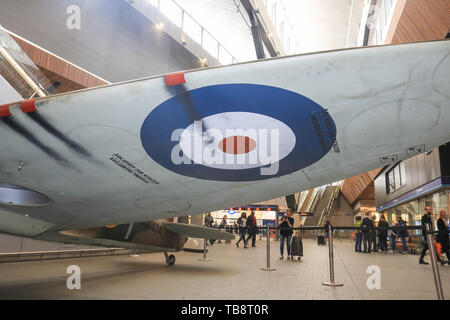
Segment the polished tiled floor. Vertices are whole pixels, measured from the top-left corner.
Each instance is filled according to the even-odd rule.
[[[7,299],[263,299],[435,299],[436,295],[431,267],[418,264],[418,256],[397,254],[383,254],[379,253],[368,255],[354,253],[350,240],[335,241],[335,269],[336,281],[342,282],[345,286],[334,288],[320,285],[329,279],[328,258],[328,247],[318,246],[311,240],[304,240],[304,258],[300,261],[278,261],[278,242],[272,242],[272,264],[277,270],[273,272],[260,271],[266,262],[265,250],[267,245],[264,240],[257,240],[257,248],[239,249],[232,244],[216,244],[210,249],[209,256],[213,260],[206,262],[199,261],[200,254],[181,252],[176,254],[177,262],[174,267],[166,267],[162,254],[144,254],[138,257],[120,256],[10,263],[0,264],[0,298]],[[78,265],[81,269],[81,290],[68,290],[66,286],[67,277],[66,270],[69,265]],[[367,268],[374,265],[380,268],[381,289],[368,289],[367,281],[370,276],[367,272]],[[450,266],[439,266],[445,297],[450,299]]]

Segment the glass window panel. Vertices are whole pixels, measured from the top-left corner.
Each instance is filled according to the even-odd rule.
[[[182,15],[182,9],[171,0],[161,0],[160,5],[160,11],[168,18],[173,22],[179,27],[181,27]]]
[[[150,4],[156,7],[158,7],[158,4],[159,0],[147,0]]]
[[[283,20],[279,25],[279,30],[278,32],[280,40],[284,45],[285,37],[285,23]]]
[[[271,18],[272,22],[276,27],[277,23],[277,5],[275,2],[272,6],[271,14]]]
[[[433,194],[432,198],[433,208],[433,213],[437,215],[438,215],[440,210],[443,209],[447,211],[448,207],[446,194],[445,190],[434,194]]]
[[[388,175],[388,182],[389,188],[389,192],[391,192],[395,190],[395,186],[394,175],[393,171],[390,171]]]
[[[400,170],[401,184],[402,186],[406,185],[406,178],[405,163],[402,161],[400,164]]]
[[[233,58],[221,45],[219,48],[219,62],[223,65],[232,64],[233,62]]]
[[[399,189],[401,186],[400,174],[400,170],[399,166],[396,166],[393,171],[394,172],[395,188],[395,189]]]
[[[381,44],[382,40],[381,25],[381,18],[379,14],[377,21],[376,29],[377,31],[377,43],[375,44]]]
[[[201,27],[193,18],[186,14],[184,15],[183,32],[199,44],[201,43]]]
[[[218,51],[218,43],[208,32],[204,30],[203,35],[203,48],[210,53],[213,57],[217,57]]]
[[[285,42],[285,45],[286,51],[289,55],[290,54],[292,53],[291,46],[291,37],[288,37]]]

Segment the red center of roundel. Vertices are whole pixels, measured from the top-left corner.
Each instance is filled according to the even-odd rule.
[[[256,141],[248,137],[242,136],[232,136],[224,139],[219,143],[219,147],[224,153],[235,154],[244,154],[249,152],[255,149],[256,147]]]

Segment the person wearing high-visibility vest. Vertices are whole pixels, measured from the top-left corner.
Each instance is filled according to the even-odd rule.
[[[361,230],[356,230],[355,235],[355,252],[362,252],[361,246],[362,244],[362,235]],[[361,227],[361,216],[356,216],[355,219],[354,223],[354,227]]]

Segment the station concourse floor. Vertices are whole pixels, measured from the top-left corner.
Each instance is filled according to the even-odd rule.
[[[183,252],[176,253],[176,265],[170,267],[165,265],[163,253],[142,254],[137,257],[123,255],[6,263],[0,264],[0,299],[191,299],[195,300],[226,299],[240,300],[257,299],[313,299],[382,299],[386,300],[399,299],[436,299],[436,294],[431,266],[418,264],[418,255],[383,253],[362,254],[353,252],[353,241],[335,239],[335,277],[337,282],[342,282],[344,287],[325,287],[321,283],[329,280],[328,257],[328,246],[318,246],[314,240],[304,239],[304,256],[301,262],[295,261],[279,260],[279,241],[271,241],[271,265],[278,270],[271,272],[259,270],[266,265],[266,241],[257,239],[257,248],[236,248],[235,244],[214,244],[210,249],[208,255],[211,261],[198,261],[203,256],[197,253]],[[66,281],[69,275],[65,271],[69,265],[78,265],[81,269],[81,290],[67,290]],[[381,272],[381,289],[368,289],[366,282],[370,275],[366,271],[370,265],[379,265]],[[450,300],[450,266],[439,266],[445,297]]]

